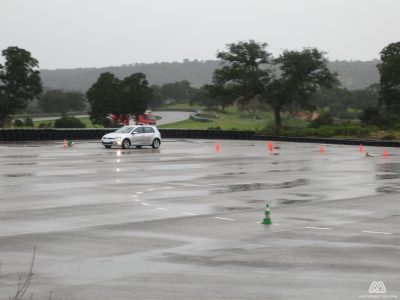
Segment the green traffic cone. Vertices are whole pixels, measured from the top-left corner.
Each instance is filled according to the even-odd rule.
[[[269,204],[266,204],[265,212],[265,216],[263,221],[262,224],[272,224],[272,221],[270,217],[270,211]]]
[[[75,144],[73,140],[68,140],[68,147],[70,147]]]

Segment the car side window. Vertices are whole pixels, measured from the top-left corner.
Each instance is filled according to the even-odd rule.
[[[154,133],[155,132],[153,128],[149,127],[145,127],[144,129],[144,133]]]
[[[132,133],[143,133],[143,127],[136,127],[138,128],[134,129]]]

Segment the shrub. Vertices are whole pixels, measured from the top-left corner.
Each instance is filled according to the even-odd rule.
[[[382,114],[379,109],[380,108],[374,107],[367,107],[369,108],[365,108],[359,117],[362,123],[368,125],[374,125],[380,127],[386,126],[387,125],[387,121]]]
[[[20,127],[24,126],[24,124],[22,120],[18,119],[16,119],[13,124],[14,124],[15,127]]]
[[[39,124],[38,127],[39,128],[50,128],[52,127],[52,123],[51,122],[45,123],[43,122]]]
[[[322,112],[319,117],[311,121],[309,125],[310,128],[318,128],[322,126],[331,126],[334,124],[334,120],[332,116],[327,112]]]
[[[382,140],[395,140],[396,138],[396,136],[391,134],[387,135],[386,135],[382,137]]]
[[[347,123],[336,127],[336,135],[349,136],[353,136],[362,137],[367,136],[371,133],[371,128],[366,126],[362,126],[358,124],[351,123]]]
[[[28,117],[26,117],[24,121],[24,126],[30,127],[34,127],[34,124],[32,118]]]
[[[362,126],[358,124],[350,123],[345,124],[330,126],[321,126],[318,128],[303,128],[299,127],[295,128],[294,127],[290,128],[284,127],[278,132],[272,131],[272,129],[266,129],[261,132],[264,134],[275,134],[283,136],[311,137],[322,137],[345,136],[353,136],[362,137],[369,136],[370,132],[374,130],[374,127],[368,126]]]
[[[78,118],[65,116],[61,118],[56,120],[54,124],[54,127],[57,128],[85,128],[85,124],[80,121],[82,120],[76,119]]]

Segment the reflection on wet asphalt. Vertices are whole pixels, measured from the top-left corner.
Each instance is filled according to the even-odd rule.
[[[303,186],[308,184],[308,181],[305,179],[296,179],[298,180],[284,182],[280,183],[270,184],[263,183],[243,184],[229,185],[226,190],[216,190],[213,192],[217,193],[236,192],[260,190],[277,189],[283,189],[296,187]]]
[[[385,172],[396,173],[400,173],[400,163],[396,162],[393,162],[389,163],[378,163],[376,166],[376,171],[379,172]]]
[[[13,173],[9,174],[3,174],[4,177],[28,177],[33,176],[33,173]]]

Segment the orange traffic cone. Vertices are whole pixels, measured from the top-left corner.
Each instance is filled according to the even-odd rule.
[[[383,154],[383,155],[385,158],[388,157],[388,152],[385,148]]]
[[[363,145],[361,144],[360,143],[359,148],[360,153],[364,152],[363,151]]]
[[[215,147],[216,145],[216,152],[220,152],[220,144],[218,143],[216,143]]]
[[[273,152],[273,147],[274,149],[273,145],[274,144],[270,141],[269,140],[268,145],[269,152]]]
[[[68,147],[68,143],[66,139],[64,139],[64,142],[63,147],[66,148]]]
[[[320,147],[320,152],[322,155],[325,151],[324,147],[323,146],[322,144]]]

